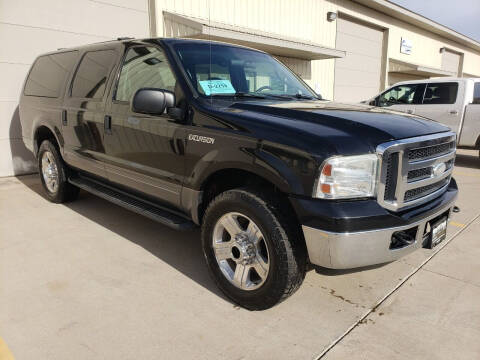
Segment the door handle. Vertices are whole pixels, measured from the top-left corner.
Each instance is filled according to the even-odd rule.
[[[64,108],[62,111],[62,124],[63,126],[67,126],[67,112]]]
[[[110,115],[105,115],[104,120],[104,129],[106,134],[111,134],[112,132],[111,125],[112,127],[112,119]]]
[[[449,113],[452,115],[458,115],[458,111],[456,110],[451,110]]]
[[[408,114],[412,114],[415,112],[411,109],[408,109],[407,112]]]

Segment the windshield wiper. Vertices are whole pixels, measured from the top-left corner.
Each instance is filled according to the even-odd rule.
[[[317,98],[312,96],[300,94],[296,93],[298,94],[290,94],[280,95],[280,96],[292,98],[301,99],[305,99],[310,100],[317,99]]]
[[[242,92],[235,92],[237,93],[227,94],[229,93],[217,94],[212,94],[208,96],[213,97],[225,97],[244,98],[250,98],[265,99],[266,97],[267,96],[256,94],[254,94]]]

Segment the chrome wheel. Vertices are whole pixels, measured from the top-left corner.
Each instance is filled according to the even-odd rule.
[[[46,186],[49,192],[54,193],[57,191],[59,182],[58,177],[58,171],[53,154],[49,151],[45,151],[42,156],[41,163],[41,169],[43,178]]]
[[[258,288],[266,281],[269,271],[270,266],[268,248],[263,235],[258,226],[249,218],[241,213],[231,212],[222,216],[215,225],[213,232],[213,242],[212,244],[215,256],[221,271],[226,278],[235,286],[243,290],[253,290]]]

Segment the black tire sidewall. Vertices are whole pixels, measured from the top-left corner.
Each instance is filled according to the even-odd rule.
[[[287,285],[287,268],[280,263],[286,260],[285,242],[288,241],[287,235],[273,212],[267,207],[265,202],[261,201],[255,196],[245,191],[237,190],[232,190],[220,195],[207,210],[202,230],[202,244],[205,257],[211,274],[217,284],[228,297],[247,308],[254,309],[271,307],[280,300]],[[270,266],[266,281],[260,288],[253,290],[242,290],[233,285],[222,273],[215,257],[212,245],[213,231],[216,223],[220,217],[229,212],[235,212],[243,214],[255,222],[264,236],[265,242],[268,249]]]

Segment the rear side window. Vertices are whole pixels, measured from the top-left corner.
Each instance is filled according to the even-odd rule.
[[[458,90],[458,83],[454,82],[447,83],[431,83],[427,86],[424,97],[423,104],[427,105],[434,104],[453,104],[456,102]]]
[[[78,55],[78,51],[72,51],[70,52],[66,52],[42,56],[38,58],[32,67],[25,85],[24,94],[28,96],[33,96],[55,98],[61,97],[64,87],[66,78],[73,67],[76,61]]]
[[[103,97],[108,76],[112,65],[116,57],[116,53],[112,50],[103,50],[99,51],[87,52],[83,57],[75,75],[72,86],[71,95],[72,97],[81,98],[88,98],[99,99]]]
[[[480,82],[476,82],[474,86],[474,91],[473,104],[480,104]]]

